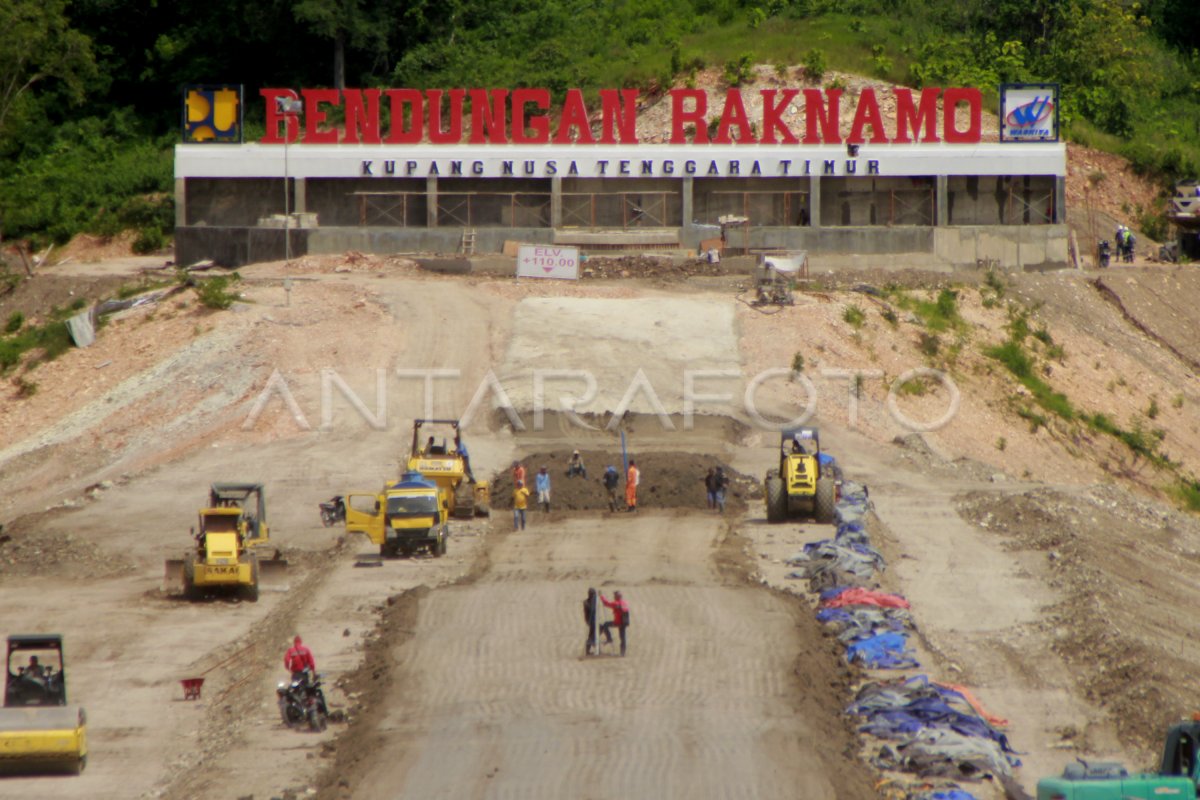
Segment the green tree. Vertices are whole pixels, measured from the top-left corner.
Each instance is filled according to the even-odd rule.
[[[22,115],[36,113],[41,91],[46,87],[66,101],[76,104],[83,103],[88,89],[99,79],[91,42],[87,36],[72,28],[66,12],[67,0],[9,0],[0,4],[0,144],[4,141],[7,127],[13,119]]]

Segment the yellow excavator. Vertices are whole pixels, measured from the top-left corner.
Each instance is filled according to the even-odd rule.
[[[87,759],[86,714],[82,707],[68,705],[62,639],[58,634],[14,635],[8,637],[4,705],[0,712],[0,770],[11,773],[65,772],[78,774],[84,769]]]
[[[490,515],[489,482],[475,480],[470,464],[470,458],[463,440],[459,420],[437,419],[414,419],[411,445],[406,464],[406,472],[418,472],[426,479],[435,482],[447,498],[451,515],[460,518]],[[422,436],[429,434],[423,444]]]
[[[274,578],[286,570],[287,562],[276,552],[270,560],[259,555],[270,544],[263,485],[250,483],[213,483],[210,489],[209,507],[199,511],[199,531],[193,528],[191,533],[196,545],[181,559],[169,559],[166,563],[166,579],[168,590],[180,591],[187,599],[199,599],[213,592],[235,593],[243,599],[256,602],[259,596],[260,580]]]

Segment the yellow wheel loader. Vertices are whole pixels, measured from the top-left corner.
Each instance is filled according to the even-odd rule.
[[[188,599],[199,599],[216,592],[232,593],[252,602],[258,601],[260,579],[272,579],[286,570],[287,562],[276,555],[268,559],[261,556],[269,542],[269,532],[262,484],[238,483],[213,483],[210,489],[209,507],[199,511],[199,529],[190,531],[196,545],[181,559],[171,559],[166,562],[166,578],[168,589],[180,592]]]
[[[87,758],[86,715],[82,707],[68,705],[61,636],[56,634],[9,636],[7,642],[7,662],[4,706],[0,711],[0,770],[9,773],[65,772],[79,774],[85,767]]]
[[[832,459],[821,453],[817,428],[804,427],[784,430],[781,435],[779,468],[768,471],[765,480],[766,509],[768,522],[781,522],[793,517],[810,517],[821,523],[832,523],[834,517],[838,481]]]
[[[415,419],[413,425],[411,446],[406,465],[407,472],[420,472],[423,477],[436,483],[449,498],[451,515],[460,518],[490,515],[489,482],[475,480],[466,446],[462,438],[459,420]]]

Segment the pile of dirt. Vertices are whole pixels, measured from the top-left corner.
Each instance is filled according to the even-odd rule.
[[[679,279],[700,276],[722,277],[728,274],[719,263],[711,263],[703,259],[693,259],[678,261],[671,256],[639,255],[627,255],[617,257],[589,256],[582,266],[581,276],[586,279],[639,278]]]
[[[641,476],[638,494],[638,507],[643,510],[672,508],[687,509],[704,509],[706,502],[704,479],[709,467],[722,467],[729,479],[727,494],[727,512],[742,512],[747,506],[747,501],[761,496],[761,486],[756,479],[735,471],[723,461],[680,452],[655,452],[634,456]],[[608,509],[607,494],[601,481],[605,466],[613,465],[622,476],[618,489],[619,504],[624,505],[624,475],[621,454],[583,449],[581,455],[587,468],[587,478],[566,476],[571,450],[534,453],[520,459],[527,472],[527,488],[534,491],[534,475],[545,465],[551,478],[552,511],[599,511]],[[498,509],[512,509],[513,474],[511,468],[496,475],[491,482],[492,506]]]
[[[42,530],[42,526],[60,510],[54,510],[24,516],[0,528],[0,576],[8,578],[39,576],[104,578],[130,574],[138,571],[132,563],[118,558],[87,541],[68,533]]]
[[[1200,521],[1160,505],[1139,499],[1114,486],[1096,486],[1074,494],[1044,487],[1017,494],[974,492],[959,499],[959,513],[981,529],[1010,537],[1009,548],[1045,552],[1052,585],[1061,593],[1062,600],[1050,608],[1040,624],[1054,635],[1054,649],[1074,671],[1078,687],[1089,701],[1109,711],[1123,743],[1149,760],[1169,724],[1191,713],[1200,683],[1193,668],[1200,651],[1189,628],[1178,623],[1196,603],[1195,591],[1188,578],[1200,556]]]

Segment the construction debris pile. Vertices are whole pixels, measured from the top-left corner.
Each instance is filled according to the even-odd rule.
[[[869,748],[871,762],[885,772],[914,773],[922,784],[889,786],[884,795],[905,800],[970,800],[974,797],[952,781],[1011,780],[1012,768],[1020,763],[1001,729],[1008,723],[987,713],[965,687],[940,683],[920,674],[896,679],[871,679],[862,685],[845,713],[860,719],[859,732],[885,742],[877,748]],[[836,507],[836,537],[809,543],[787,562],[797,568],[787,577],[808,581],[808,590],[817,596],[817,620],[830,627],[844,646],[847,660],[870,670],[907,670],[921,666],[908,642],[916,627],[906,598],[879,590],[874,578],[886,568],[884,556],[872,546],[866,525],[871,506],[866,487],[849,480],[844,481]]]
[[[648,278],[680,279],[695,276],[723,276],[728,273],[717,263],[711,263],[704,259],[691,259],[680,261],[670,255],[660,255],[646,254],[611,257],[589,255],[581,266],[581,277],[587,279]]]

